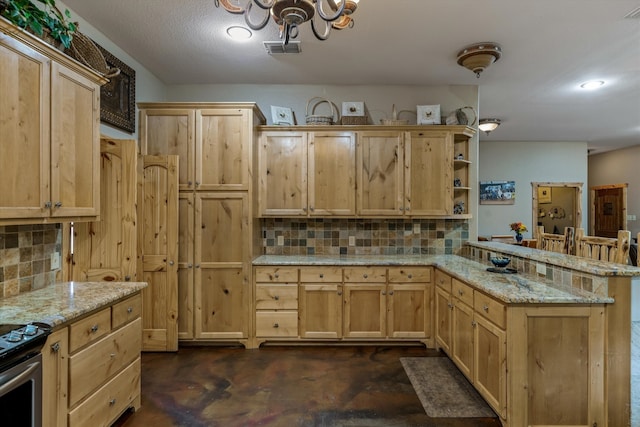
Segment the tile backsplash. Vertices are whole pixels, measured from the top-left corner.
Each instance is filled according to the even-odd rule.
[[[261,224],[264,254],[271,255],[385,255],[408,254],[457,254],[469,237],[468,224],[467,220],[421,219],[393,219],[389,220],[377,219],[278,219],[263,219]]]
[[[60,224],[40,224],[36,225],[0,226],[0,298],[6,297],[42,288],[50,284],[55,283],[61,273],[61,269],[51,270],[51,254],[56,253],[61,254],[62,238],[62,229]]]

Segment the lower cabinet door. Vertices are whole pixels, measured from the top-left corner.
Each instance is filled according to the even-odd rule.
[[[435,300],[436,312],[435,316],[436,322],[436,346],[440,348],[447,354],[451,355],[451,329],[452,307],[450,293],[437,286],[435,293]]]
[[[390,284],[388,288],[387,297],[388,336],[391,338],[431,338],[433,329],[432,322],[432,317],[433,285],[425,283],[421,284]]]
[[[334,339],[342,337],[342,285],[326,283],[327,284],[300,284],[299,316],[300,315],[299,329],[301,338],[322,339]]]
[[[344,284],[344,337],[353,338],[382,338],[386,337],[386,284]]]
[[[298,311],[256,311],[256,336],[259,338],[294,338],[298,336]]]
[[[139,356],[135,361],[123,370],[111,380],[99,389],[85,401],[69,413],[69,427],[108,427],[129,407],[133,406],[137,409],[140,405],[140,380],[141,364]]]
[[[451,358],[465,376],[471,381],[473,381],[473,354],[474,326],[473,309],[455,298],[453,303],[452,324],[452,341]]]
[[[476,315],[474,320],[476,321],[474,347],[475,345],[475,373],[473,381],[476,388],[489,404],[502,418],[506,418],[506,332],[487,320],[480,316]]]

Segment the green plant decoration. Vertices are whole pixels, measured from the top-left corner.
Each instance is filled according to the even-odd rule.
[[[39,36],[43,36],[45,32],[49,32],[50,36],[55,40],[59,41],[66,49],[70,48],[73,35],[78,29],[77,23],[71,21],[71,17],[70,13],[66,8],[63,14],[57,7],[54,0],[36,0],[44,5],[41,9],[29,0],[9,0],[6,8],[1,14],[18,27],[28,30]]]

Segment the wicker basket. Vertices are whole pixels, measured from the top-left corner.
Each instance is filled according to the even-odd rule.
[[[367,115],[363,116],[342,116],[341,120],[341,124],[344,125],[366,125],[369,123],[369,119]]]
[[[120,68],[110,68],[106,62],[104,57],[98,48],[89,37],[77,31],[73,36],[71,47],[66,52],[71,57],[88,66],[104,76],[106,78],[112,78],[118,75],[120,72]]]
[[[332,102],[320,97],[314,97],[309,100],[307,104],[306,115],[306,125],[332,125],[339,121],[339,115],[337,106]],[[318,115],[314,114],[316,107],[323,103],[328,103],[331,115]]]

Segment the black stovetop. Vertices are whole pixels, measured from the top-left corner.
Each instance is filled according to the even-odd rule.
[[[51,329],[48,325],[39,323],[27,324],[29,325],[9,324],[0,325],[0,367],[6,367],[7,364],[13,364],[14,361],[21,360],[35,353],[39,353],[47,338],[51,331]]]

